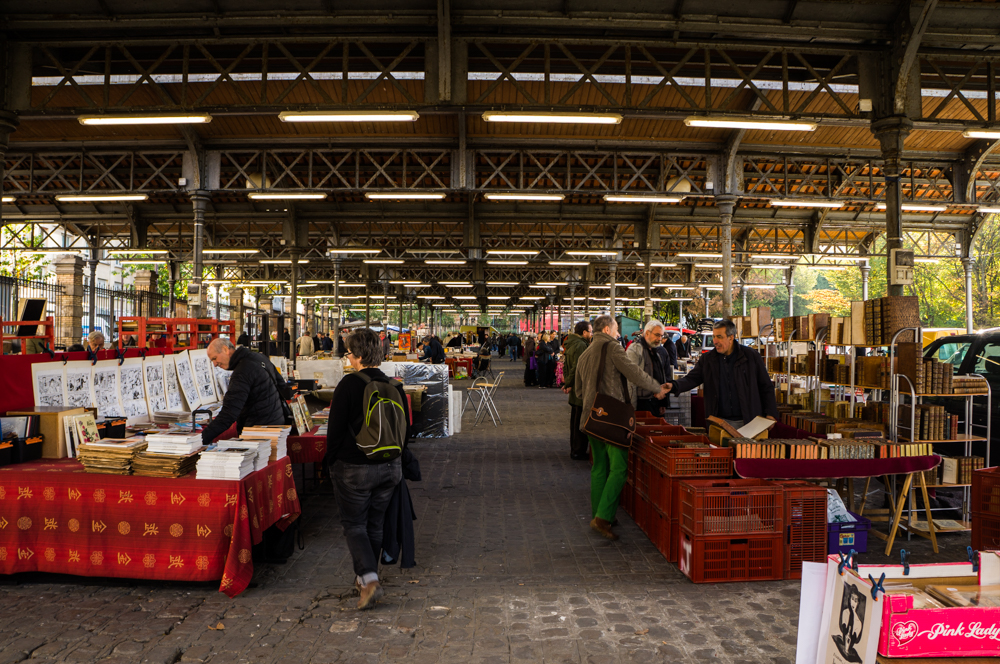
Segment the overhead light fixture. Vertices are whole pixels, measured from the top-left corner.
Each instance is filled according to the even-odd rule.
[[[457,296],[452,296],[453,299],[460,300],[476,300],[477,298],[476,296],[472,296],[456,295]]]
[[[784,286],[784,284],[744,284],[743,287],[747,289],[771,289],[776,288],[780,286]]]
[[[565,199],[565,195],[557,193],[525,193],[510,192],[506,193],[488,193],[484,195],[487,200],[500,201],[506,200],[521,201],[561,201]]]
[[[164,265],[169,262],[164,260],[148,259],[124,259],[119,261],[120,264],[125,265],[139,265],[137,264],[145,265],[149,264],[160,265]]]
[[[610,289],[610,284],[594,284],[590,285],[590,289]],[[639,284],[632,282],[616,282],[615,286],[617,287],[622,286],[626,287],[631,286],[635,286]]]
[[[487,299],[492,300],[505,300],[510,299],[510,296],[500,295],[498,296],[487,296]]]
[[[90,115],[78,116],[78,121],[83,125],[161,125],[184,124],[204,124],[212,121],[212,116],[207,114],[199,114],[183,113],[178,114],[132,115]]]
[[[519,250],[513,249],[509,250],[505,249],[491,249],[486,251],[486,255],[517,255],[534,256],[540,253],[538,250]]]
[[[603,257],[616,256],[619,251],[603,250],[573,250],[564,252],[568,255],[573,256],[594,256]]]
[[[652,262],[649,267],[655,268],[659,268],[676,267],[678,263],[670,262]],[[642,261],[636,264],[639,267],[645,267],[645,265]]]
[[[825,208],[836,209],[842,207],[846,203],[842,201],[820,200],[798,199],[773,199],[769,201],[772,206],[785,207],[820,208]]]
[[[15,202],[15,197],[13,196],[4,196],[0,197],[0,202],[5,203],[11,203]]]
[[[661,288],[671,288],[675,289],[684,287],[684,283],[654,283],[652,287]]]
[[[831,271],[844,270],[849,266],[843,265],[826,265],[806,264],[804,265],[800,265],[800,267],[804,267],[815,270],[824,270]]]
[[[439,285],[444,285],[452,287],[457,286],[461,287],[462,286],[471,286],[472,284],[467,281],[438,281]]]
[[[55,196],[55,200],[59,202],[91,202],[144,201],[148,200],[148,194],[68,194]]]
[[[430,265],[464,265],[468,262],[463,259],[425,259],[423,263]]]
[[[322,200],[327,198],[327,194],[322,192],[299,192],[289,191],[287,192],[275,191],[248,192],[248,197],[252,200]]]
[[[918,263],[935,264],[940,263],[940,258],[924,257],[915,257],[913,262]]]
[[[696,263],[695,266],[696,268],[709,269],[720,269],[723,267],[721,264],[707,263]]]
[[[405,261],[401,259],[363,259],[363,263],[368,264],[403,264]]]
[[[673,302],[681,302],[688,301],[692,298],[688,297],[672,297],[670,298],[666,298],[662,301]]]
[[[622,203],[663,203],[667,204],[680,202],[685,198],[682,196],[674,196],[663,194],[611,194],[602,196],[605,202]]]
[[[423,299],[442,300],[446,298],[444,296],[436,295],[424,295],[420,294],[422,295],[417,295],[418,298]]]
[[[209,249],[203,249],[203,253],[220,254],[254,254],[260,251],[257,249],[223,248],[215,248]]]
[[[504,281],[488,281],[486,285],[493,286],[518,286],[520,282]]]
[[[978,129],[980,130],[967,130],[963,132],[963,136],[969,138],[996,139],[1000,139],[1000,130]]]
[[[755,254],[750,256],[751,259],[772,260],[796,260],[799,258],[797,256],[786,254]]]
[[[545,299],[544,296],[522,296],[518,299],[523,300],[540,300]]]
[[[569,285],[565,282],[536,282],[537,286],[555,287]]]
[[[902,204],[900,208],[904,211],[927,212],[939,212],[946,211],[948,206],[944,205],[916,204]],[[877,203],[876,208],[880,210],[886,210],[887,208],[886,203]]]
[[[171,250],[163,249],[111,249],[104,252],[109,256],[116,255],[152,254],[169,254]]]
[[[685,126],[696,127],[741,129],[762,130],[795,131],[814,131],[818,125],[814,122],[744,118],[717,116],[690,116],[684,119]]]
[[[482,119],[487,122],[524,123],[563,124],[598,124],[607,125],[620,124],[623,118],[620,114],[612,113],[567,113],[525,112],[496,112],[488,111],[483,113]]]
[[[292,259],[260,259],[258,262],[261,264],[292,264]],[[309,259],[298,259],[296,264],[307,264],[310,262]]]
[[[691,252],[687,253],[679,253],[675,254],[679,257],[698,258],[706,258],[704,259],[716,258],[720,259],[723,257],[721,253],[700,253]]]
[[[984,206],[978,208],[978,212],[986,214],[993,214],[1000,213],[1000,207],[988,207]],[[6,201],[9,202],[11,201]]]
[[[301,111],[282,111],[278,116],[281,121],[286,122],[413,122],[420,118],[416,111]]]
[[[410,285],[422,283],[418,280],[391,280],[387,283],[395,285]]]
[[[706,290],[723,290],[723,286],[721,285],[704,285],[704,284],[700,286],[700,287]]]
[[[560,261],[557,260],[553,261],[548,261],[548,265],[559,266],[588,266],[590,263],[587,261]]]
[[[339,247],[334,248],[326,248],[326,254],[341,254],[345,255],[352,254],[374,254],[381,253],[381,249],[375,248],[365,248]]]
[[[316,284],[337,284],[337,280],[306,280],[305,283]],[[366,285],[363,283],[351,283],[340,281],[339,284],[340,287],[363,287]]]
[[[528,265],[528,261],[508,260],[488,260],[485,262],[489,265],[498,265],[515,266],[519,266]]]
[[[446,197],[445,193],[411,191],[400,191],[398,192],[369,192],[365,193],[365,197],[369,200],[440,200]]]

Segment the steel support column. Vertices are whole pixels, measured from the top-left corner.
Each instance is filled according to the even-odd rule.
[[[615,318],[616,302],[616,279],[617,265],[613,262],[608,266],[609,272],[610,298],[609,301],[609,312],[612,318]]]
[[[296,367],[298,332],[298,296],[297,292],[299,276],[299,266],[298,261],[301,254],[298,249],[294,248],[290,251],[291,263],[290,296],[290,306],[292,319],[290,325],[290,336],[292,347],[291,356],[292,362],[292,366]]]
[[[859,268],[861,273],[862,285],[862,299],[865,300],[869,299],[869,279],[871,268],[867,260],[861,260],[859,263]]]
[[[794,295],[794,267],[789,267],[788,270],[786,287],[788,294],[788,315],[789,317],[794,315],[793,303]]]
[[[198,190],[191,193],[194,220],[193,239],[192,262],[193,272],[192,285],[196,286],[197,296],[195,307],[189,306],[189,317],[196,318],[201,318],[203,314],[202,306],[205,301],[205,295],[202,291],[202,283],[205,213],[207,203],[211,200],[208,191]]]
[[[965,311],[966,327],[967,333],[972,333],[974,324],[973,319],[973,259],[970,257],[963,257],[962,261],[965,279]]]
[[[99,241],[95,238],[93,241],[93,246],[90,251],[90,258],[87,263],[90,269],[90,278],[88,326],[88,333],[95,331],[96,321],[96,289],[97,285],[96,278],[96,272],[99,261],[98,259],[99,255]],[[109,329],[105,335],[107,342],[112,341],[111,331]]]
[[[721,195],[715,197],[715,203],[719,210],[721,219],[720,240],[720,245],[722,257],[722,317],[727,318],[732,317],[732,218],[736,197],[731,195]]]
[[[338,259],[334,259],[334,273],[333,312],[328,310],[327,315],[328,325],[331,325],[332,332],[331,337],[335,356],[338,348],[341,316],[340,311],[339,290],[341,261]]]
[[[914,125],[908,118],[899,115],[875,121],[871,125],[871,131],[879,141],[882,153],[886,203],[885,217],[886,221],[886,256],[891,255],[892,249],[903,247],[902,209],[902,194],[900,178],[904,140]],[[887,295],[903,296],[903,285],[887,285]],[[887,277],[892,276],[891,260],[887,260]]]

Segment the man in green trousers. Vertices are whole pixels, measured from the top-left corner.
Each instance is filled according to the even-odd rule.
[[[602,315],[595,320],[593,326],[595,333],[590,345],[581,355],[576,366],[575,385],[583,394],[582,428],[592,410],[598,392],[628,403],[630,394],[622,392],[621,376],[638,387],[655,394],[659,400],[667,395],[667,386],[658,383],[630,359],[618,341],[618,325],[612,316]],[[617,541],[618,537],[611,529],[627,474],[628,450],[588,435],[593,458],[591,477],[592,529],[608,539]],[[602,348],[608,348],[603,373],[600,366]]]

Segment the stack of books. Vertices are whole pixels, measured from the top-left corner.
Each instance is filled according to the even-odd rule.
[[[251,426],[244,428],[241,434],[241,439],[259,439],[264,438],[269,440],[271,445],[271,452],[269,457],[269,461],[273,461],[281,458],[287,455],[287,439],[290,434],[291,428],[279,425],[261,425],[259,426]]]
[[[155,433],[145,436],[148,444],[147,452],[151,454],[166,455],[178,455],[183,456],[199,450],[203,447],[201,435],[181,432]]]
[[[246,436],[242,436],[238,439],[231,439],[223,441],[219,441],[216,445],[216,449],[220,450],[235,449],[245,449],[255,452],[254,470],[260,470],[267,466],[271,453],[271,443],[270,439],[264,438],[250,438]]]
[[[105,438],[98,441],[81,444],[78,448],[78,456],[86,472],[91,473],[127,475],[132,474],[132,463],[136,454],[146,449],[146,443],[143,439],[135,437],[122,439]]]
[[[201,480],[239,480],[254,472],[255,459],[257,451],[249,449],[233,448],[222,450],[212,446],[201,453],[196,466],[197,478]]]
[[[152,415],[152,422],[158,424],[169,424],[186,420],[190,418],[190,413],[185,411],[155,411]]]
[[[132,463],[133,474],[137,476],[174,478],[183,476],[195,469],[202,447],[196,451],[186,455],[170,454],[153,454],[148,452],[141,452],[136,455]]]

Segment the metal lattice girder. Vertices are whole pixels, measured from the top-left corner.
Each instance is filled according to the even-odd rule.
[[[10,195],[53,195],[79,193],[115,193],[144,192],[180,193],[179,179],[182,175],[184,152],[179,150],[167,151],[144,150],[140,151],[90,151],[75,150],[71,151],[27,153],[8,153],[4,159],[3,193]]]
[[[844,158],[789,157],[777,155],[743,155],[743,193],[768,197],[823,198],[862,201],[879,201],[885,199],[885,180],[880,160],[860,158],[854,159]],[[944,163],[903,162],[900,178],[904,201],[920,200],[946,203],[955,201],[949,170],[951,165]]]
[[[30,97],[30,107],[21,111],[24,116],[71,112],[155,110],[243,110],[259,112],[262,108],[284,109],[321,105],[360,106],[393,103],[416,105],[423,101],[423,81],[401,80],[399,72],[424,71],[424,42],[395,36],[346,39],[317,37],[207,40],[129,40],[106,43],[33,44],[29,49],[34,77],[58,75]],[[391,92],[378,91],[387,82]]]

